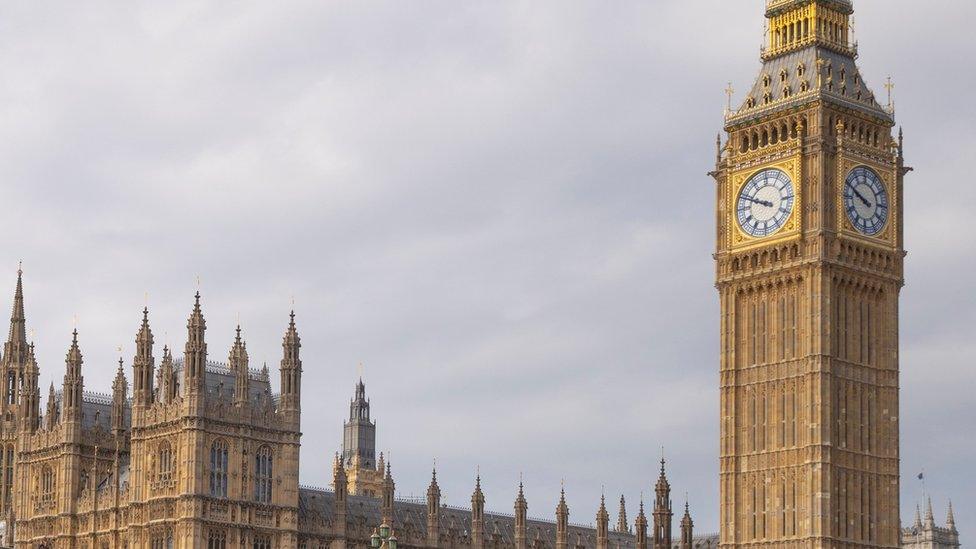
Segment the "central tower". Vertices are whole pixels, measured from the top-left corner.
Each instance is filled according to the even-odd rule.
[[[850,40],[851,0],[768,0],[766,14],[768,28],[761,73],[741,106],[726,115],[724,146],[719,139],[714,177],[717,183],[716,279],[721,301],[721,491],[720,542],[723,547],[898,547],[899,541],[898,310],[903,277],[903,176],[911,169],[904,167],[901,136],[893,138],[894,115],[890,100],[883,108],[862,78],[856,65],[857,45]]]

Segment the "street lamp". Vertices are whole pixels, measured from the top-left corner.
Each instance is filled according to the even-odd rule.
[[[374,549],[397,549],[397,539],[393,533],[391,527],[384,522],[378,529],[375,529],[371,537],[371,547]]]

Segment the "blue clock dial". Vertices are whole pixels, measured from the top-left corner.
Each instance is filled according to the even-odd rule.
[[[889,213],[889,202],[887,192],[883,182],[878,174],[870,168],[862,166],[853,169],[848,175],[845,182],[843,194],[844,207],[851,223],[856,230],[863,234],[870,236],[878,234],[884,227],[887,221]]]
[[[776,169],[766,169],[752,176],[743,187],[739,194],[736,205],[738,222],[743,231],[753,237],[762,237],[769,236],[780,230],[791,216],[795,201],[794,187],[788,175],[783,171]]]

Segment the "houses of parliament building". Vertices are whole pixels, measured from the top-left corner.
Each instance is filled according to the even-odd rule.
[[[239,328],[225,363],[211,360],[200,294],[192,303],[183,350],[156,347],[148,308],[135,327],[136,352],[130,364],[120,361],[110,395],[88,392],[84,380],[83,335],[75,331],[68,346],[62,385],[49,387],[43,408],[38,365],[26,332],[23,274],[18,270],[9,332],[0,357],[0,508],[4,521],[3,546],[21,549],[343,549],[357,547],[472,549],[859,548],[959,548],[959,535],[950,509],[945,527],[936,525],[930,507],[907,529],[900,522],[898,314],[903,275],[903,181],[908,172],[890,100],[883,106],[861,76],[850,30],[853,0],[767,0],[762,70],[739,108],[729,107],[715,153],[716,284],[720,300],[719,534],[697,537],[688,505],[676,520],[663,460],[647,510],[642,500],[631,523],[622,497],[614,525],[603,498],[591,527],[572,523],[564,494],[553,498],[553,520],[531,519],[521,486],[514,487],[511,513],[488,513],[479,478],[475,479],[469,508],[443,506],[435,470],[424,501],[397,499],[392,466],[376,453],[376,432],[363,382],[355,386],[341,454],[334,456],[332,489],[306,488],[299,481],[302,374],[301,343],[294,313],[285,319],[276,394],[268,368],[253,369]]]

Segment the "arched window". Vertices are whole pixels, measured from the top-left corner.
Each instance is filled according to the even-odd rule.
[[[226,549],[226,535],[224,531],[220,530],[209,530],[207,549]]]
[[[255,460],[255,501],[262,503],[270,503],[272,499],[273,458],[271,449],[266,446],[258,450]]]
[[[41,473],[40,486],[40,498],[42,502],[52,502],[55,498],[55,476],[53,470],[48,466],[44,466]]]
[[[158,476],[157,478],[159,482],[168,482],[173,479],[174,467],[174,460],[172,448],[169,442],[165,441],[159,444],[158,455],[158,462],[157,466]]]
[[[219,440],[214,442],[211,448],[210,459],[210,493],[212,497],[218,497],[223,498],[227,497],[228,478],[228,446],[224,441]]]

